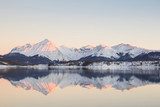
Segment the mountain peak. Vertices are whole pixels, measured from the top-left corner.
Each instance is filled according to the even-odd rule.
[[[99,45],[95,47],[99,49],[106,48],[110,48],[106,45],[102,44]]]
[[[47,39],[45,39],[41,41],[45,41],[48,42],[50,40]]]
[[[143,53],[147,53],[150,51],[148,50],[143,48],[135,47],[137,46],[133,46],[129,44],[120,43],[122,44],[120,44],[113,46],[112,45],[112,49],[114,49],[117,53],[121,53],[126,54],[128,53],[132,58]]]
[[[136,47],[131,45],[130,44],[121,43],[112,47]]]
[[[94,48],[95,47],[91,45],[87,45],[80,48],[82,50],[89,50]]]
[[[26,51],[32,47],[32,45],[30,44],[26,44],[23,46],[19,46],[12,49],[10,53],[17,53],[21,52]]]
[[[11,50],[11,53],[18,53],[23,54],[27,56],[32,56],[37,55],[44,56],[50,59],[55,59],[53,58],[57,59],[55,57],[59,55],[57,47],[55,46],[53,42],[49,41],[48,39],[44,39],[44,40],[32,45],[29,45],[29,44],[19,47],[15,48]]]
[[[49,52],[56,50],[57,49],[54,43],[53,42],[48,40],[49,39],[44,39],[44,40],[34,45],[35,48],[37,48],[37,50],[42,51],[51,51]]]
[[[39,43],[45,44],[49,42],[52,42],[47,39],[45,39],[40,42]]]
[[[120,50],[130,50],[136,47],[134,46],[129,45],[131,44],[126,44],[122,43],[114,46],[112,46],[113,49]]]

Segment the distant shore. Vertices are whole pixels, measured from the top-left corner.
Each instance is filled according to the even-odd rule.
[[[70,65],[66,64],[52,65],[43,64],[35,65],[27,65],[23,66],[19,65],[0,65],[0,69],[15,69],[19,68],[36,69],[56,69],[54,68],[59,69],[84,69],[82,68],[86,69],[101,70],[136,70],[134,69],[141,70],[160,70],[160,62],[158,61],[136,61],[134,62],[94,62],[85,66]]]

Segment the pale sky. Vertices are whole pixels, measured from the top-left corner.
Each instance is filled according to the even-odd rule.
[[[64,45],[70,47],[79,47],[90,44],[91,45],[105,44],[109,46],[115,45],[121,43],[126,43],[140,47],[151,49],[156,49],[160,50],[160,0],[0,0],[0,54],[4,54],[10,51],[13,47],[23,45],[27,43],[35,43],[40,41],[44,39],[48,39],[54,42],[58,45]]]

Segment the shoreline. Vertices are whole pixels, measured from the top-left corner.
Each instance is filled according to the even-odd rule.
[[[137,61],[135,62],[108,62],[110,63],[106,62],[93,62],[93,63],[86,66],[69,65],[64,64],[56,65],[50,65],[50,66],[46,64],[32,65],[24,65],[26,66],[18,65],[0,65],[0,70],[5,69],[15,69],[19,68],[32,69],[46,70],[51,69],[81,69],[98,70],[105,70],[103,71],[112,70],[160,70],[160,65],[159,61]]]

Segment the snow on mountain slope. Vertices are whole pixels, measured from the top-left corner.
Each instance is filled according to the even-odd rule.
[[[88,45],[81,47],[80,50],[85,52],[86,51],[91,51],[96,47],[89,45]]]
[[[70,48],[64,46],[60,46],[59,49],[62,54],[63,52],[63,56],[65,56],[65,60],[77,60],[82,57],[84,56],[78,52],[80,51],[78,49]]]
[[[18,53],[23,54],[27,56],[31,56],[38,55],[46,57],[52,60],[58,60],[63,61],[63,60],[67,61],[72,60],[77,60],[84,57],[91,56],[98,56],[114,59],[116,59],[120,57],[118,54],[120,53],[123,55],[127,54],[127,53],[133,58],[143,53],[147,53],[151,51],[141,48],[137,48],[139,47],[132,46],[128,44],[121,44],[110,47],[104,45],[92,46],[88,45],[80,48],[79,49],[75,48],[70,48],[63,46],[58,46],[60,47],[55,46],[52,42],[46,39],[38,43],[33,45],[27,44],[21,47],[17,47],[13,49],[12,49],[10,53]]]
[[[24,53],[28,51],[32,46],[31,44],[26,44],[26,45],[19,47],[21,46],[13,48],[11,51],[11,52],[16,53]]]
[[[94,50],[95,50],[95,54],[94,52],[92,56],[100,56],[110,58],[118,58],[118,56],[116,52],[116,51],[109,47],[101,45],[97,46]]]
[[[21,47],[17,47],[11,50],[11,53],[18,53],[23,54],[27,56],[31,56],[38,55],[46,57],[52,60],[64,60],[63,56],[62,54],[54,44],[50,41],[46,39],[36,44],[32,45],[26,45]]]
[[[144,53],[148,53],[151,51],[146,49],[135,47],[137,46],[132,46],[128,44],[125,44],[121,43],[121,44],[110,47],[116,51],[116,53],[122,53],[123,55],[128,53],[132,58],[136,57],[136,56],[141,54]]]
[[[83,57],[86,57],[90,55],[95,53],[96,49],[95,51],[95,47],[88,45],[86,46],[85,46],[81,48],[77,49],[78,48],[70,48],[63,46],[61,46],[58,48],[65,57],[66,59],[71,60],[78,60]]]

